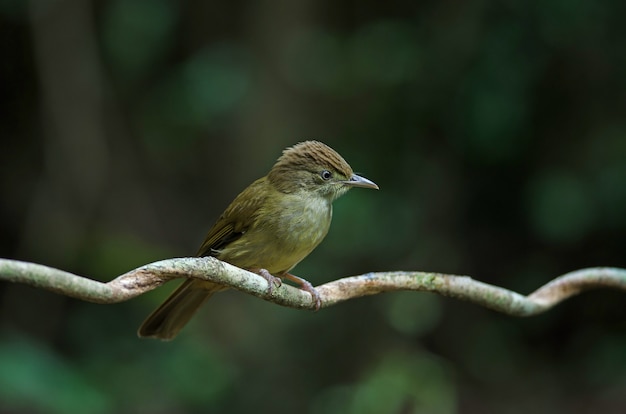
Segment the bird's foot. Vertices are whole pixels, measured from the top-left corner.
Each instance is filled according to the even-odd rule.
[[[315,289],[311,283],[304,279],[296,276],[289,273],[286,273],[281,276],[299,284],[300,289],[305,291],[311,294],[314,304],[314,310],[317,311],[320,309],[322,303],[321,298],[319,292]]]
[[[268,284],[268,294],[272,294],[274,286],[275,285],[279,288],[282,284],[282,280],[278,277],[273,276],[268,270],[264,269],[260,268],[262,269],[257,269],[251,270],[255,273],[267,280]]]

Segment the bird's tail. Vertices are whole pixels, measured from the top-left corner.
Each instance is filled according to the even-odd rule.
[[[138,333],[138,337],[148,337],[157,338],[163,340],[172,340],[179,332],[189,321],[203,303],[212,296],[212,294],[226,288],[222,285],[216,284],[211,282],[188,279],[184,282],[154,311],[149,315],[139,328]]]

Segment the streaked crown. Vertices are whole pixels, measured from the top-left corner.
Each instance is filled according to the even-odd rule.
[[[321,167],[333,170],[346,178],[350,178],[353,173],[352,169],[345,159],[334,150],[328,146],[318,141],[305,141],[297,144],[284,150],[282,155],[277,161],[273,168],[277,170],[288,169],[298,169],[311,171],[312,169]]]

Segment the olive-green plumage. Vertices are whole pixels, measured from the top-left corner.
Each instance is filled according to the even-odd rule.
[[[272,275],[297,281],[316,298],[317,293],[307,282],[287,273],[320,243],[327,234],[332,219],[332,202],[352,187],[378,188],[374,183],[353,173],[348,163],[335,151],[321,142],[306,141],[286,149],[267,175],[255,181],[237,196],[211,228],[198,252],[198,256],[212,256],[242,268],[257,272],[265,277]],[[227,287],[210,282],[189,279],[182,284],[168,299],[147,318],[138,331],[139,336],[166,339],[173,339],[203,303],[214,293]]]

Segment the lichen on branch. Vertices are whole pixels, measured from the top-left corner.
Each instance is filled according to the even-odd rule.
[[[194,278],[216,282],[280,305],[298,309],[312,309],[314,304],[310,294],[287,284],[274,288],[269,292],[266,279],[254,273],[244,270],[212,257],[195,258],[174,258],[151,263],[130,271],[106,283],[90,279],[44,265],[8,259],[0,259],[0,280],[25,284],[86,301],[104,304],[116,303],[128,300],[155,289],[170,280],[181,278]],[[334,280],[317,287],[322,301],[322,307],[328,307],[344,301],[363,296],[392,291],[426,291],[464,300],[513,316],[530,316],[542,313],[570,297],[586,290],[604,287],[626,291],[626,269],[605,267],[596,267],[577,270],[558,277],[527,296],[463,276],[427,272],[407,271],[376,272]]]

